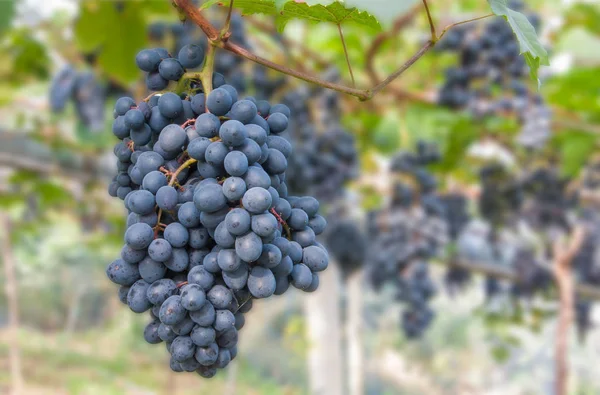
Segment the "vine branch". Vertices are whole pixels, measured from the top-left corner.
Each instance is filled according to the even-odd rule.
[[[311,83],[339,92],[354,96],[361,100],[369,100],[391,82],[402,74],[431,49],[437,40],[431,40],[424,44],[415,54],[388,77],[370,89],[359,89],[323,80],[313,75],[288,68],[256,55],[234,43],[229,42],[225,37],[220,37],[219,32],[203,15],[197,7],[189,0],[171,0],[174,5],[197,25],[198,25],[207,37],[212,46],[217,46],[253,62],[302,80]]]

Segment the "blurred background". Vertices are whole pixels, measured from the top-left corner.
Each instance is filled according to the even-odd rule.
[[[450,30],[433,50],[371,101],[364,102],[315,87],[218,51],[215,68],[243,95],[287,104],[293,112],[289,138],[295,144],[287,180],[291,193],[316,195],[329,225],[322,239],[334,262],[321,278],[320,290],[310,295],[297,290],[257,303],[247,316],[236,361],[212,380],[170,372],[164,346],[146,344],[142,335],[147,319],[123,306],[104,271],[122,247],[126,216],[122,202],[106,193],[117,173],[112,148],[118,141],[111,132],[114,102],[123,95],[140,100],[147,96],[143,74],[135,67],[135,55],[141,48],[164,47],[175,54],[184,44],[204,42],[201,32],[188,22],[182,23],[168,1],[5,0],[0,2],[0,245],[4,293],[0,294],[0,393],[11,393],[11,383],[21,383],[21,394],[512,394],[554,394],[557,340],[568,338],[569,394],[599,394],[600,335],[594,301],[600,299],[600,218],[598,214],[600,106],[600,6],[594,1],[532,0],[515,6],[528,16],[549,53],[551,66],[540,69],[541,89],[532,81],[510,30],[500,18],[489,18]],[[281,34],[269,15],[233,16],[231,39],[256,53],[297,70],[310,70],[326,79],[367,87],[384,78],[413,54],[428,39],[429,27],[420,1],[350,2],[378,17],[382,30],[343,24],[343,46],[337,26],[290,21]],[[580,227],[587,230],[570,267],[577,294],[571,307],[561,304],[553,279],[554,245]],[[487,1],[431,1],[438,27],[490,13]],[[572,332],[557,332],[557,316],[563,308],[574,312]],[[222,24],[226,12],[215,5],[206,12],[216,25]],[[344,54],[344,44],[354,73],[350,77]]]

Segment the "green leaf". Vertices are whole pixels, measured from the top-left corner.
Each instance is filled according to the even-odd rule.
[[[600,9],[599,5],[579,3],[572,6],[566,13],[564,17],[565,21],[563,28],[571,28],[576,26],[580,26],[584,28],[588,31],[596,35],[600,35],[600,25],[598,22],[600,19]]]
[[[356,7],[346,8],[343,3],[336,1],[326,6],[321,4],[309,5],[305,3],[298,3],[294,1],[274,0],[235,0],[234,7],[238,9],[244,14],[263,14],[275,16],[277,29],[282,32],[289,21],[295,19],[302,19],[313,23],[328,22],[335,24],[353,23],[375,30],[381,30],[381,27],[376,18],[367,12],[358,10]],[[226,7],[230,4],[229,0],[208,0],[202,5],[201,9],[205,9],[216,4]]]
[[[0,2],[0,34],[4,33],[11,26],[12,22],[15,12],[15,0],[5,0]]]
[[[600,75],[600,67],[583,68],[579,67],[570,70],[567,74],[555,76],[546,82],[544,87],[545,95],[550,104],[557,105],[567,110],[575,112],[586,113],[600,121],[600,102],[598,99],[598,92],[600,92],[600,80],[597,75]]]
[[[542,44],[541,44],[534,28],[525,15],[509,8],[508,4],[508,0],[488,0],[494,14],[504,17],[511,27],[520,45],[520,51],[524,56],[527,63],[530,68],[530,76],[539,83],[538,72],[540,65],[549,65],[548,55]]]
[[[391,154],[399,148],[401,143],[400,136],[400,128],[401,120],[396,112],[388,112],[381,120],[375,129],[372,138],[372,145],[380,152],[386,154]]]
[[[139,9],[134,2],[124,3],[121,11],[117,10],[112,2],[100,1],[98,2],[83,2],[80,16],[75,27],[75,34],[78,47],[84,52],[98,52],[98,63],[109,76],[124,84],[131,82],[139,76],[139,72],[133,60],[137,52],[146,45],[146,29],[143,17]]]
[[[597,136],[593,134],[579,131],[564,131],[553,140],[553,145],[556,147],[560,154],[562,173],[566,176],[576,176],[578,172],[582,169],[590,155],[595,151],[596,147]]]

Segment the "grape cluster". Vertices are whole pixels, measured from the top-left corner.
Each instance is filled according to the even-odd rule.
[[[453,192],[439,196],[444,207],[445,219],[447,223],[449,240],[456,243],[459,237],[470,221],[471,219],[468,209],[468,203],[467,198],[462,194],[457,192]],[[451,293],[464,287],[470,280],[471,274],[468,270],[452,266],[447,269],[445,276],[445,282],[446,286]],[[448,258],[451,259],[457,259],[456,253]]]
[[[106,93],[105,88],[98,80],[92,72],[82,72],[75,70],[72,66],[67,65],[58,72],[54,77],[51,83],[49,91],[49,103],[52,112],[57,113],[63,112],[69,100],[73,101],[79,121],[93,132],[103,131],[105,128],[105,109]]]
[[[315,195],[321,200],[331,202],[343,195],[345,184],[358,176],[359,168],[359,160],[354,136],[344,129],[339,122],[339,107],[337,101],[337,94],[320,90],[297,89],[286,94],[283,100],[292,110],[297,117],[295,122],[291,126],[293,131],[290,138],[294,145],[294,155],[289,164],[289,173],[288,177],[290,190],[296,193],[309,193]],[[313,100],[318,103],[322,114],[321,123],[324,127],[323,131],[319,132],[315,121],[317,116],[310,113],[309,103]]]
[[[415,152],[400,152],[391,159],[391,172],[397,180],[393,185],[390,202],[387,208],[369,214],[368,234],[370,238],[369,262],[368,273],[373,286],[378,290],[388,281],[397,288],[397,300],[407,306],[402,314],[402,327],[406,336],[411,338],[420,336],[430,324],[434,315],[427,303],[435,292],[435,287],[429,276],[428,261],[438,254],[448,241],[448,232],[444,203],[436,193],[437,182],[434,176],[425,167],[441,158],[436,144],[419,141]]]
[[[288,141],[278,135],[286,130],[291,112],[285,105],[271,105],[248,98],[239,100],[237,91],[216,76],[213,80],[214,90],[206,94],[200,81],[190,81],[191,92],[157,94],[137,104],[130,98],[121,98],[115,104],[113,133],[121,140],[114,149],[119,172],[109,187],[109,193],[122,199],[129,213],[121,256],[109,265],[106,272],[110,280],[119,285],[119,298],[133,311],[139,314],[150,310],[151,322],[145,327],[144,338],[151,344],[165,342],[171,355],[171,370],[194,372],[204,377],[212,377],[237,355],[238,332],[244,325],[244,314],[250,310],[253,300],[282,294],[291,286],[309,292],[316,290],[319,283],[318,273],[328,267],[328,252],[315,239],[325,230],[326,220],[318,214],[319,202],[311,196],[298,197],[288,196],[285,173],[292,148]],[[201,47],[187,44],[174,59],[161,49],[142,50],[135,59],[141,70],[148,72],[148,88],[152,90],[183,77],[183,68],[199,67],[203,60]]]
[[[330,254],[336,261],[341,269],[343,275],[348,276],[360,269],[364,263],[367,256],[368,246],[368,239],[358,221],[342,208],[335,207],[329,214],[329,218],[332,218],[328,225],[325,235],[324,242]]]
[[[479,175],[481,190],[478,203],[479,212],[481,216],[494,226],[498,226],[507,222],[521,208],[524,197],[522,183],[517,179],[514,176],[508,168],[501,164],[495,163],[484,165],[480,170]]]
[[[497,18],[481,26],[475,25],[463,25],[449,31],[436,47],[438,50],[458,53],[459,64],[446,70],[444,83],[439,92],[439,104],[455,109],[467,109],[477,118],[495,115],[515,115],[521,126],[521,131],[516,141],[528,148],[541,148],[551,136],[550,123],[552,113],[536,90],[527,84],[528,70],[525,58],[521,55],[518,41],[509,25],[501,18]],[[527,17],[537,31],[540,26],[540,17],[533,13],[526,13]],[[524,11],[523,2],[515,1],[511,8],[518,11]]]

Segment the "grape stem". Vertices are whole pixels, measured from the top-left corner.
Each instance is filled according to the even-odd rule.
[[[457,23],[449,26],[445,28],[441,35],[434,40],[429,40],[411,57],[395,71],[382,81],[376,84],[371,89],[360,89],[324,80],[310,74],[288,68],[256,55],[244,48],[228,40],[228,35],[221,37],[220,33],[190,0],[171,0],[181,13],[184,14],[198,26],[204,33],[207,37],[210,43],[207,55],[207,63],[209,62],[209,58],[213,58],[215,54],[211,54],[211,47],[219,47],[224,49],[248,60],[304,81],[318,85],[322,87],[357,97],[361,101],[369,100],[402,74],[428,52],[443,35],[447,30],[456,25],[488,17],[488,15],[470,20]],[[204,70],[201,74],[206,74]]]
[[[178,175],[184,170],[189,167],[198,162],[196,159],[190,158],[182,164],[173,172],[166,175],[171,178],[169,180],[168,186],[172,186],[176,184]],[[163,211],[160,207],[157,214],[157,224],[154,228],[154,238],[158,238],[158,233],[161,229],[161,225],[165,225],[161,223],[161,219]]]
[[[271,208],[270,211],[275,217],[277,220],[282,226],[286,233],[286,238],[291,241],[292,239],[291,234],[291,230],[288,224],[287,223],[274,208]]]

